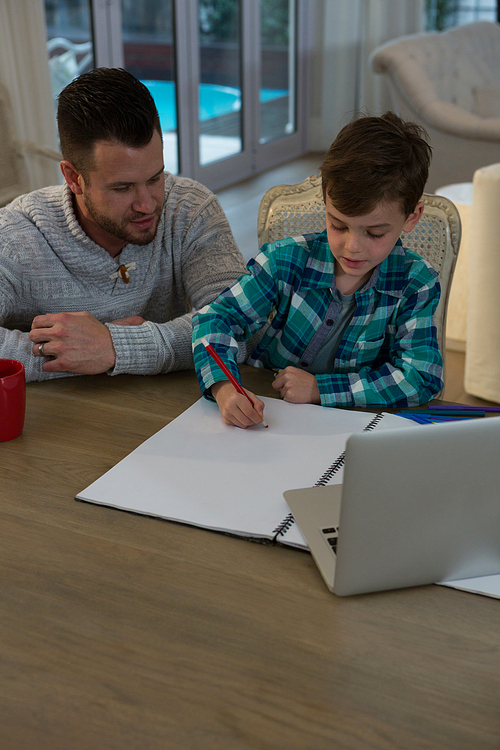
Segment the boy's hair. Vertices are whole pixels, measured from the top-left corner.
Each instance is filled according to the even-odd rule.
[[[328,196],[337,210],[347,216],[361,216],[370,213],[380,203],[397,202],[406,217],[413,212],[422,195],[428,176],[432,150],[424,138],[428,136],[423,128],[413,122],[406,122],[392,112],[387,112],[381,117],[366,116],[353,121],[341,130],[327,153],[320,168],[324,200]]]
[[[87,181],[89,172],[93,166],[94,145],[100,140],[115,141],[133,148],[141,148],[150,142],[155,129],[161,136],[160,120],[154,101],[147,87],[131,74],[120,68],[98,68],[80,75],[63,89],[58,98],[57,119],[62,153],[64,158],[72,163]]]

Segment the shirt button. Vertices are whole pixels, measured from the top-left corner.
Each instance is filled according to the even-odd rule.
[[[305,362],[301,362],[301,366],[304,368],[307,368],[308,367],[308,363],[304,361]]]
[[[334,323],[333,319],[327,319],[326,321],[326,325],[328,326],[332,326]]]

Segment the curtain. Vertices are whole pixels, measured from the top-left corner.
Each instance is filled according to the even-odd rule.
[[[0,82],[7,88],[13,115],[15,135],[18,140],[35,143],[50,149],[57,150],[56,127],[47,57],[44,4],[42,0],[3,0],[0,4]],[[25,158],[28,181],[27,189],[31,190],[60,182],[60,173],[58,163],[46,157],[26,152]]]
[[[324,152],[328,149],[339,130],[359,112],[378,115],[390,108],[389,95],[381,76],[374,75],[369,66],[369,56],[376,47],[393,38],[422,31],[424,23],[424,0],[317,0],[311,4],[312,47],[313,51],[312,63],[311,112],[309,146],[311,150]]]
[[[424,28],[424,0],[365,0],[361,0],[363,7],[362,29],[360,37],[359,67],[360,91],[358,108],[363,110],[372,115],[379,115],[391,108],[391,101],[388,88],[384,76],[374,74],[369,63],[369,58],[374,49],[389,40],[406,35],[421,32]]]

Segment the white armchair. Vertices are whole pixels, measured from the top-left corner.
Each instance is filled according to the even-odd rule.
[[[394,109],[402,116],[417,122],[426,127],[433,150],[433,158],[426,191],[432,192],[440,185],[452,183],[470,182],[476,169],[498,161],[500,153],[500,80],[498,74],[500,67],[500,25],[492,22],[477,22],[453,28],[447,31],[416,34],[390,41],[374,50],[371,57],[372,70],[388,77]]]

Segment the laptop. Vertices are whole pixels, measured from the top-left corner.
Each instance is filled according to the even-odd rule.
[[[339,596],[365,593],[500,573],[500,417],[488,417],[414,427],[354,434],[347,440],[343,484],[285,491],[284,496],[329,589]]]

